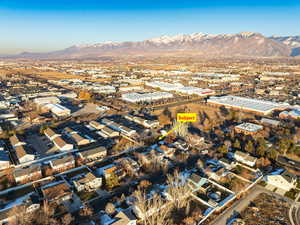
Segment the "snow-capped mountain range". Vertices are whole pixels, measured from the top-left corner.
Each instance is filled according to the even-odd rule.
[[[200,33],[184,34],[170,36],[166,35],[138,42],[108,42],[93,44],[75,45],[63,50],[45,53],[23,53],[15,56],[21,58],[85,58],[109,56],[163,56],[178,55],[182,56],[187,55],[206,57],[287,57],[300,55],[300,36],[288,37],[277,37],[273,36],[268,38],[259,33],[253,32],[243,32],[235,34],[220,34],[216,35]]]

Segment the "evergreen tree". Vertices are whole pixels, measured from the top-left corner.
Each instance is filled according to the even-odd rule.
[[[262,158],[265,154],[267,149],[267,144],[264,138],[259,138],[258,141],[258,146],[256,150],[257,155],[261,156]]]
[[[107,176],[106,183],[106,187],[110,190],[111,190],[115,187],[119,185],[119,180],[117,176],[113,173],[108,177]]]
[[[268,158],[272,159],[276,159],[278,155],[278,153],[275,149],[271,149],[268,153]]]
[[[248,141],[245,147],[245,150],[250,153],[253,153],[254,151],[254,147],[252,141]]]
[[[235,139],[235,141],[233,145],[234,148],[237,149],[241,149],[241,145],[239,140],[237,139]]]
[[[223,145],[221,146],[216,150],[220,153],[227,154],[228,152],[228,147],[225,145]]]

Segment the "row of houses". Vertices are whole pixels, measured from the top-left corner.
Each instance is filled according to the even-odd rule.
[[[107,126],[103,124],[96,121],[90,121],[88,125],[97,130],[97,132],[96,133],[101,136],[105,138],[109,137],[110,138],[116,137],[119,136],[119,132],[110,128]]]
[[[115,130],[127,136],[133,136],[137,134],[136,130],[131,129],[127,127],[117,123],[111,120],[105,118],[101,120],[101,122],[114,130]]]
[[[147,120],[143,118],[136,116],[130,115],[126,115],[125,118],[136,123],[141,125],[145,127],[145,128],[149,128],[151,129],[159,126],[159,121],[157,120]]]
[[[50,166],[52,173],[56,174],[75,168],[76,164],[76,160],[73,155],[69,154],[59,158],[55,158],[42,165],[40,164],[34,164],[28,167],[18,168],[14,169],[13,173],[16,183],[26,183],[37,180],[43,177],[43,171],[45,171],[48,165]],[[77,153],[77,157],[84,162],[88,162],[98,160],[104,159],[107,155],[107,149],[103,147],[98,147]]]

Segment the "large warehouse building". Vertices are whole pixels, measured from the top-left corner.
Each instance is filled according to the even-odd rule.
[[[254,99],[235,96],[222,96],[220,97],[210,97],[207,101],[207,103],[214,105],[224,106],[228,108],[231,108],[246,111],[258,113],[266,115],[274,111],[275,110],[282,110],[287,108],[291,106],[290,105],[285,103],[277,103],[269,101],[260,100]]]
[[[173,98],[173,94],[166,92],[154,92],[152,93],[146,93],[142,94],[138,93],[132,93],[122,94],[122,98],[124,101],[133,102],[131,103],[142,102],[150,102],[162,99],[171,98]]]

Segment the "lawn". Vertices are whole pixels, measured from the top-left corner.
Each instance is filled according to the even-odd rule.
[[[292,189],[288,192],[286,192],[284,196],[292,199],[295,200],[297,196],[300,192],[300,191],[296,189]]]
[[[86,202],[97,197],[98,197],[100,196],[96,193],[98,192],[93,192],[79,191],[81,192],[77,192],[78,197],[79,197],[82,202]]]

